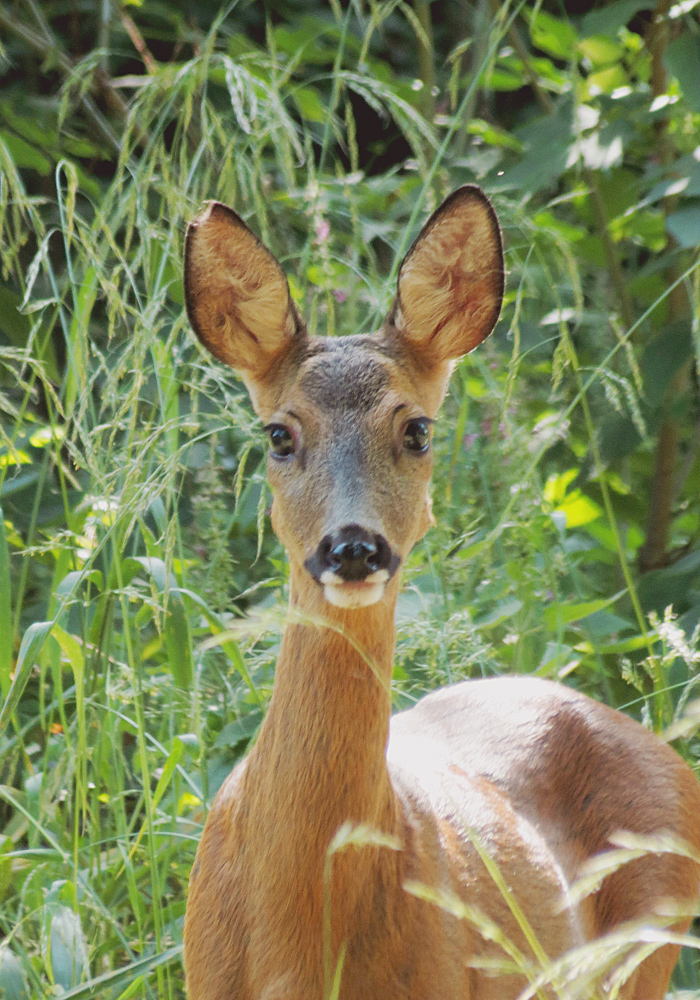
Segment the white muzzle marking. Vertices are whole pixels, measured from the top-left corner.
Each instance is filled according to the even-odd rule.
[[[347,581],[331,570],[324,571],[320,578],[326,600],[338,607],[348,609],[355,609],[369,606],[379,601],[383,596],[389,576],[387,569],[382,569],[371,573],[363,581]]]

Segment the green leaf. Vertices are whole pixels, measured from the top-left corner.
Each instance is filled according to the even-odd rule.
[[[568,529],[585,525],[597,519],[602,513],[602,509],[593,501],[579,490],[575,490],[567,496],[564,502],[555,509],[554,513],[564,515]]]
[[[69,360],[68,374],[66,379],[65,406],[67,413],[73,410],[78,395],[82,396],[87,390],[87,368],[88,360],[86,356],[88,340],[88,328],[97,293],[97,272],[95,267],[89,267],[79,291],[75,311],[71,322],[68,340]]]
[[[626,653],[648,648],[650,642],[654,642],[658,637],[658,633],[654,631],[649,631],[646,636],[638,635],[616,642],[596,646],[598,652],[603,655]],[[588,644],[581,644],[587,647]]]
[[[327,115],[327,111],[316,89],[311,87],[300,87],[294,91],[294,97],[302,117],[309,121],[321,123],[325,122]]]
[[[175,684],[184,690],[189,690],[193,676],[193,668],[191,648],[191,639],[188,615],[174,576],[168,574],[165,563],[160,559],[153,557],[135,557],[132,561],[143,567],[150,575],[156,588],[163,594],[167,591],[168,596],[165,621],[163,629],[168,662]]]
[[[477,619],[474,623],[475,627],[481,629],[494,626],[514,616],[522,608],[522,601],[517,599],[513,599],[498,604],[492,611]]]
[[[21,297],[4,285],[0,285],[0,331],[5,334],[13,346],[22,348],[26,346],[30,333],[31,325],[27,316],[19,312],[18,308],[21,303]]]
[[[587,616],[580,621],[580,628],[584,630],[589,637],[595,640],[602,639],[614,634],[627,632],[635,629],[633,623],[611,612],[605,611],[599,611]]]
[[[652,10],[654,6],[652,0],[617,0],[619,1],[591,11],[583,18],[582,27],[583,36],[607,35],[614,38],[621,27],[625,27],[638,12],[644,10]]]
[[[185,745],[176,737],[173,741],[173,747],[164,765],[155,790],[152,797],[152,808],[155,810],[167,788],[180,760]]]
[[[495,146],[509,148],[519,152],[523,151],[523,143],[504,130],[497,127],[481,119],[472,119],[468,124],[466,129],[469,134],[478,135],[484,143]]]
[[[7,725],[15,711],[28,681],[37,658],[52,626],[52,622],[46,621],[32,623],[26,630],[21,643],[11,687],[0,712],[0,733]]]
[[[555,58],[568,61],[573,57],[578,41],[578,35],[573,26],[568,22],[555,17],[547,13],[540,8],[536,13],[530,14],[527,9],[523,12],[530,22],[530,37],[533,45]]]
[[[594,88],[593,92],[609,95],[618,89],[627,86],[629,82],[627,74],[624,68],[621,64],[617,64],[590,74],[587,78],[586,83],[588,92],[591,93],[591,88]]]
[[[14,347],[25,348],[28,344],[31,333],[32,325],[26,314],[19,311],[21,303],[21,297],[11,289],[4,285],[0,284],[0,329]],[[35,335],[35,346],[34,355],[43,361],[48,378],[57,385],[61,381],[50,329],[40,328]]]
[[[30,994],[27,982],[21,963],[8,945],[2,944],[0,948],[0,996],[5,1000],[29,1000]]]
[[[666,227],[681,247],[690,248],[700,246],[700,201],[695,201],[668,216],[666,220]]]
[[[664,62],[670,74],[678,80],[685,99],[691,109],[700,113],[700,37],[688,31],[672,42],[668,47],[664,55]]]
[[[537,675],[543,677],[550,676],[554,671],[558,670],[567,664],[566,674],[581,661],[577,658],[572,659],[573,650],[572,647],[564,643],[554,642],[548,641],[546,645],[545,650],[536,670]]]
[[[618,594],[611,598],[579,603],[557,603],[549,605],[544,611],[544,620],[550,630],[554,631],[558,628],[579,620],[608,607],[616,601],[620,595]]]
[[[512,70],[497,65],[492,69],[482,76],[480,83],[482,87],[487,90],[498,92],[507,92],[519,90],[525,85],[526,79],[523,72],[517,73]]]
[[[18,136],[3,130],[0,134],[0,139],[9,151],[16,166],[20,168],[28,168],[36,170],[41,176],[47,176],[52,172],[53,164],[42,152]]]
[[[539,118],[515,131],[515,137],[526,146],[527,151],[518,162],[500,177],[498,183],[502,189],[519,188],[535,192],[555,182],[567,168],[570,149],[574,140],[573,113],[571,102],[567,100],[559,103],[555,114]],[[543,158],[542,149],[547,149],[547,156]]]
[[[163,952],[143,958],[137,960],[119,968],[102,974],[73,989],[61,994],[61,1000],[92,1000],[92,998],[105,995],[103,991],[112,990],[125,981],[132,981],[137,977],[141,978],[147,975],[158,967],[166,966],[179,959],[184,947],[180,944],[170,948]]]
[[[184,603],[179,596],[170,594],[168,601],[167,614],[164,629],[169,665],[176,685],[185,691],[191,687],[194,672],[192,662],[189,620]]]
[[[578,47],[583,56],[588,59],[593,66],[606,66],[622,58],[624,54],[624,48],[620,43],[613,41],[607,36],[603,34],[599,34],[580,40]]]
[[[53,981],[64,990],[68,990],[75,986],[89,974],[87,945],[81,923],[79,914],[69,907],[62,905],[57,907],[51,918],[50,929],[50,956]]]
[[[693,345],[690,324],[686,322],[677,322],[666,326],[661,334],[652,340],[645,349],[640,366],[644,383],[646,399],[650,406],[655,407],[662,403],[676,373],[693,354]]]

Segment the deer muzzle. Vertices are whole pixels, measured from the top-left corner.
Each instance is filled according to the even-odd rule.
[[[329,602],[342,608],[356,608],[369,606],[382,598],[387,583],[400,566],[400,557],[392,551],[391,547],[383,535],[370,532],[355,523],[343,526],[324,535],[314,553],[303,565],[324,591],[324,595]]]

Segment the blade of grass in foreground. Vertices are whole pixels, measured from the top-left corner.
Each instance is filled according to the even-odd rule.
[[[62,1000],[80,1000],[98,995],[98,991],[108,987],[116,987],[126,979],[146,976],[156,969],[169,965],[181,956],[183,945],[176,945],[161,953],[141,959],[119,969],[97,976],[78,986],[62,994]],[[133,993],[131,988],[128,993]]]

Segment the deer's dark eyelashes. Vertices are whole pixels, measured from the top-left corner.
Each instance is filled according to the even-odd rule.
[[[403,434],[403,446],[404,450],[417,454],[424,453],[428,451],[430,444],[430,428],[432,421],[427,418],[420,417],[415,419],[409,420],[405,426]]]
[[[289,428],[280,424],[269,424],[264,429],[268,435],[270,452],[274,458],[283,459],[290,457],[295,451],[295,443],[293,435]]]

